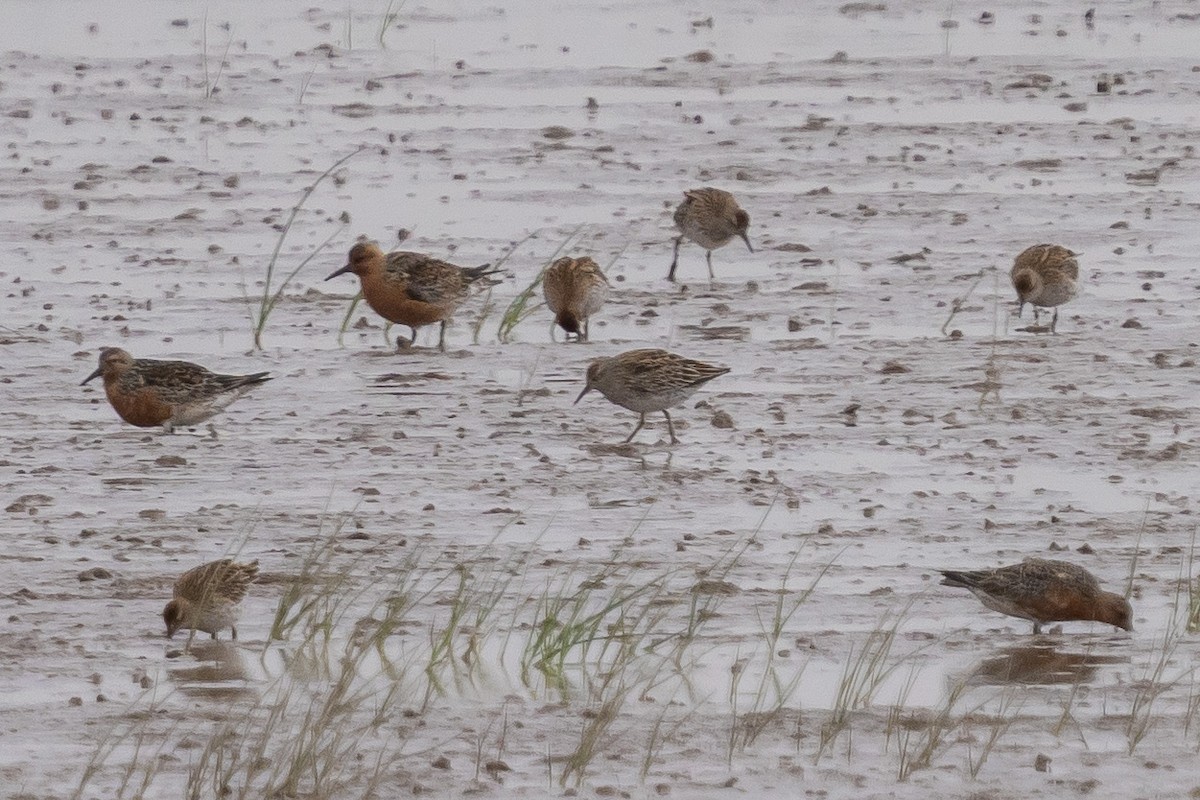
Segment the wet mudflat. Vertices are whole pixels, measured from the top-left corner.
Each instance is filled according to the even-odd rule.
[[[81,3],[68,30],[51,30],[23,3],[0,38],[3,162],[3,487],[0,785],[7,797],[297,796],[724,796],[734,791],[866,797],[1180,797],[1200,787],[1192,621],[1197,353],[1197,25],[1191,3],[1113,4],[1088,27],[1079,8],[961,9],[902,3],[813,6],[803,17],[770,3],[693,8],[580,2],[548,22],[533,5],[323,9],[273,3],[211,8],[206,19],[176,9]],[[431,328],[405,353],[367,308],[346,316],[352,282],[324,282],[359,234],[468,265],[504,261],[508,280],[463,306],[441,355]],[[196,431],[167,436],[122,425],[95,384],[79,388],[106,344],[146,357],[185,358],[226,373],[271,370],[275,378]],[[993,567],[1032,555],[1074,561],[1132,600],[1135,632],[1076,622],[1043,636],[938,583],[937,567]],[[573,407],[589,359],[654,345],[733,369],[672,414],[682,443],[670,448],[661,417],[624,445],[637,417],[592,394]],[[163,639],[160,611],[181,571],[234,551],[263,565],[235,643]],[[551,341],[544,308],[497,341],[504,310],[561,248],[605,265],[614,289],[585,346]],[[1063,308],[1053,337],[1016,318],[1006,271],[1017,251],[1044,240],[1080,251],[1082,294]],[[752,255],[737,241],[713,254],[717,283],[709,285],[700,247],[683,244],[678,287],[668,284],[673,210],[685,188],[712,184],[732,191],[751,215]],[[300,196],[330,165],[363,147],[319,184],[289,226],[269,289],[312,255],[284,290],[254,350],[252,332],[272,254]]]

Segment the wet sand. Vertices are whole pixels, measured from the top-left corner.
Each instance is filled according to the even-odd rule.
[[[267,642],[276,608],[315,542],[334,541],[328,563],[359,590],[336,641],[410,575],[419,590],[387,647],[420,665],[468,573],[493,616],[452,636],[458,664],[474,634],[481,648],[476,671],[425,696],[418,666],[385,703],[387,681],[363,680],[381,720],[354,745],[364,762],[387,757],[377,795],[559,795],[568,755],[605,720],[577,791],[591,795],[711,797],[737,792],[867,797],[1180,797],[1200,786],[1188,604],[1196,457],[1196,140],[1200,119],[1193,5],[1115,3],[1086,27],[1081,9],[1019,4],[981,25],[978,10],[915,4],[817,5],[801,16],[771,2],[710,7],[579,4],[545,22],[532,5],[404,7],[379,42],[382,9],[309,9],[276,2],[210,9],[206,19],[155,6],[77,4],[68,30],[50,30],[33,4],[12,4],[13,25],[2,34],[3,239],[5,440],[0,588],[8,634],[0,639],[0,784],[6,797],[91,797],[137,796],[120,782],[127,763],[154,774],[147,796],[178,796],[215,733],[297,681],[296,641]],[[351,283],[323,283],[360,233],[397,247],[401,246],[470,266],[506,257],[507,282],[462,307],[440,355],[432,328],[399,354],[376,316],[361,306],[338,343]],[[167,436],[121,424],[96,383],[79,388],[104,345],[235,373],[271,370],[275,378],[196,431]],[[1035,556],[1071,559],[1120,592],[1132,576],[1135,633],[1077,622],[1035,639],[1028,624],[987,611],[965,591],[937,587],[937,568],[984,568]],[[662,592],[629,630],[647,631],[618,688],[599,679],[613,656],[574,653],[565,686],[521,675],[521,648],[539,623],[538,597],[586,588],[596,605],[626,584]],[[733,368],[672,414],[682,444],[668,448],[661,416],[623,447],[637,416],[592,395],[573,407],[589,359],[649,345]],[[235,549],[263,564],[234,645],[164,640],[160,612],[178,573]],[[501,313],[563,245],[604,265],[614,289],[585,346],[552,341],[544,308],[497,341]],[[731,190],[751,215],[752,255],[737,241],[713,254],[717,284],[707,283],[702,249],[683,244],[677,288],[665,281],[681,190],[706,184]],[[1061,309],[1056,336],[1017,318],[1007,271],[1016,252],[1044,240],[1080,251],[1082,294]],[[326,168],[364,147],[318,186],[290,226],[271,287],[329,239],[286,288],[255,351],[251,332],[267,265],[294,204]],[[865,650],[889,667],[831,742],[843,675]],[[698,596],[715,604],[677,672],[654,659],[687,618]],[[816,582],[775,640],[768,636],[780,596],[788,609]],[[788,694],[774,711],[760,677],[771,670]],[[131,734],[92,776],[87,764],[122,731]],[[349,767],[338,797],[363,795],[365,775]],[[330,677],[314,667],[303,685],[319,694]]]

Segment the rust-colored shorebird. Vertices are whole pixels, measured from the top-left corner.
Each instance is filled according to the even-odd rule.
[[[547,305],[554,314],[556,324],[569,334],[574,334],[579,341],[587,341],[590,316],[600,310],[609,295],[610,285],[600,268],[592,258],[586,256],[579,258],[564,257],[555,261],[547,268],[543,278],[543,292]]]
[[[1122,595],[1102,590],[1096,578],[1084,568],[1064,561],[1030,558],[1020,563],[990,570],[970,571],[941,570],[944,585],[969,589],[988,608],[998,612],[1032,621],[1035,635],[1040,633],[1042,624],[1058,621],[1098,621],[1132,631],[1132,607]]]
[[[705,188],[684,191],[684,200],[674,212],[674,223],[681,233],[674,241],[674,254],[667,278],[674,283],[680,245],[685,237],[705,248],[710,282],[714,279],[711,257],[712,250],[722,247],[737,236],[745,242],[750,252],[754,252],[747,234],[750,221],[748,213],[741,209],[730,192],[705,186]]]
[[[1026,303],[1033,305],[1036,325],[1040,308],[1054,308],[1050,331],[1055,333],[1059,306],[1077,295],[1079,268],[1076,258],[1079,254],[1059,245],[1039,244],[1028,248],[1017,255],[1010,273],[1011,280],[1018,297],[1018,317]]]
[[[625,442],[629,443],[644,425],[647,413],[661,411],[666,417],[671,444],[678,443],[668,409],[684,401],[709,381],[728,372],[729,368],[712,365],[680,356],[661,349],[638,349],[593,361],[587,369],[585,386],[574,402],[578,403],[589,391],[595,389],[613,403],[640,414],[639,421]]]
[[[270,379],[268,372],[239,375],[218,374],[191,362],[136,359],[124,349],[106,346],[99,352],[99,367],[80,384],[85,384],[102,375],[108,401],[124,421],[138,427],[162,426],[165,432],[170,433],[178,426],[193,426],[213,416],[254,387]]]
[[[237,640],[237,623],[240,613],[240,605],[250,586],[258,578],[258,561],[240,563],[228,558],[223,558],[188,570],[179,577],[174,586],[173,599],[166,604],[163,613],[169,639],[180,629],[197,630],[210,634],[214,640],[220,631],[230,627],[232,639]]]
[[[390,322],[405,325],[411,329],[414,343],[418,327],[440,322],[439,349],[444,351],[447,321],[468,296],[472,285],[481,279],[499,272],[488,265],[466,269],[416,252],[398,251],[387,254],[374,242],[359,242],[351,248],[346,265],[328,276],[325,281],[350,272],[360,279],[363,296],[372,309]]]

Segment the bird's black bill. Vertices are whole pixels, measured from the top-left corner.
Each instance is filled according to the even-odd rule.
[[[351,271],[353,267],[349,264],[347,264],[341,268],[328,276],[323,280],[327,281],[334,278]]]

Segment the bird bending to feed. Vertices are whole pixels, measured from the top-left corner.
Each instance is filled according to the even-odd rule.
[[[722,247],[738,235],[745,242],[750,252],[754,252],[747,235],[750,220],[748,213],[740,208],[731,193],[716,188],[707,187],[683,192],[685,198],[674,213],[674,223],[681,233],[675,240],[673,258],[667,278],[674,283],[680,245],[685,237],[705,248],[710,282],[714,279],[711,257],[712,250]]]
[[[419,327],[440,321],[439,349],[444,351],[447,321],[468,296],[472,285],[483,278],[501,272],[487,265],[471,268],[459,267],[419,253],[402,251],[385,254],[375,242],[359,242],[350,249],[347,264],[330,275],[325,280],[350,272],[359,278],[363,297],[372,309],[390,322],[405,325],[411,329],[414,341]]]
[[[579,341],[587,341],[590,316],[600,310],[609,294],[610,284],[596,262],[590,257],[572,258],[564,257],[555,261],[547,268],[543,278],[543,292],[547,305],[555,315],[555,323],[569,334],[574,334]]]
[[[1072,299],[1077,294],[1079,269],[1076,258],[1079,254],[1059,245],[1039,244],[1022,251],[1016,258],[1010,274],[1013,285],[1018,297],[1018,317],[1026,303],[1033,305],[1036,325],[1040,308],[1055,308],[1049,330],[1055,333],[1058,314],[1058,306]]]
[[[593,361],[587,369],[585,386],[575,401],[576,405],[590,391],[595,389],[613,403],[640,414],[639,421],[625,442],[630,442],[645,423],[646,413],[661,411],[667,419],[671,444],[678,443],[668,409],[684,401],[710,380],[729,372],[729,368],[716,366],[690,359],[659,349],[638,349]]]
[[[941,570],[944,585],[969,589],[987,608],[1001,613],[1026,619],[1034,623],[1034,633],[1039,634],[1043,623],[1062,621],[1100,621],[1132,632],[1132,607],[1122,595],[1102,590],[1095,577],[1084,568],[1062,561],[1030,558],[1020,563],[990,570],[970,571]]]
[[[182,629],[203,631],[216,640],[219,631],[230,627],[232,639],[237,640],[237,623],[240,613],[240,604],[247,592],[249,585],[255,582],[258,576],[258,560],[239,564],[228,557],[187,570],[179,577],[174,586],[173,599],[164,606],[163,616],[167,629],[167,637],[172,638],[177,631]]]
[[[106,347],[100,350],[98,368],[80,383],[85,384],[102,375],[108,401],[124,421],[138,427],[162,426],[165,432],[171,433],[176,426],[193,426],[215,415],[254,387],[270,379],[268,372],[239,375],[218,374],[191,362],[136,359],[122,348]]]

